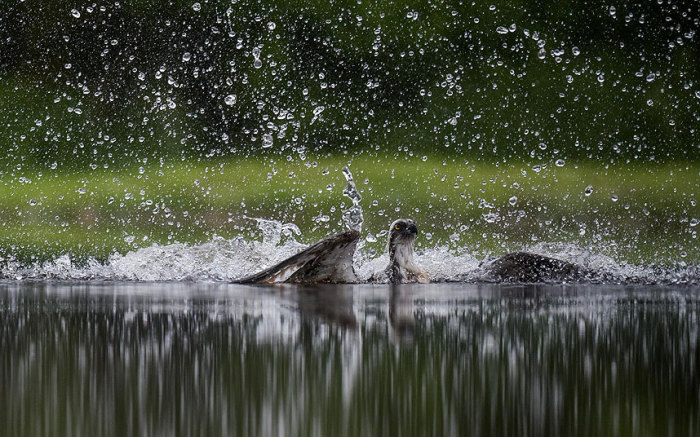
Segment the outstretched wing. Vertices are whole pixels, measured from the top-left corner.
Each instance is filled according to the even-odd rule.
[[[316,243],[299,253],[267,269],[253,275],[235,281],[233,282],[248,284],[257,283],[261,284],[281,282],[302,283],[348,283],[357,281],[353,266],[353,257],[360,234],[357,230],[348,230],[348,231],[328,237]]]
[[[525,252],[513,252],[505,255],[497,259],[489,266],[490,272],[494,277],[500,280],[523,282],[539,282],[565,280],[578,280],[584,278],[588,272],[581,266],[569,262],[556,259],[541,255]]]

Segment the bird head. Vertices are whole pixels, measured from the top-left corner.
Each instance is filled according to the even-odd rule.
[[[417,234],[417,228],[414,221],[409,219],[399,219],[392,223],[389,233],[388,245],[389,263],[386,270],[389,280],[392,284],[397,284],[407,281],[413,282],[428,283],[429,279],[428,275],[415,264],[413,256],[414,254],[414,244]]]
[[[388,246],[388,250],[391,251],[400,245],[407,245],[412,247],[417,235],[417,228],[415,222],[410,219],[398,219],[392,223],[389,231]]]

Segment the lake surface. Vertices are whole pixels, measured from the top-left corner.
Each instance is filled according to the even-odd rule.
[[[465,435],[700,436],[700,291],[698,287],[454,284],[388,286],[366,285],[308,287],[286,286],[262,287],[218,283],[50,282],[0,281],[0,421],[3,435]]]

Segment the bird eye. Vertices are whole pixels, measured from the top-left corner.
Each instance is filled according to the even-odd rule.
[[[398,225],[398,223],[395,227],[396,230],[400,230],[401,229],[401,225]]]

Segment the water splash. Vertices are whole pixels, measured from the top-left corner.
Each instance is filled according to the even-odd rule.
[[[263,241],[249,240],[242,237],[227,239],[216,237],[206,243],[194,246],[179,244],[142,248],[123,255],[115,254],[104,263],[93,259],[79,264],[66,255],[47,262],[26,266],[10,261],[0,262],[0,278],[7,280],[118,280],[151,281],[228,281],[243,277],[270,266],[307,247],[294,238],[296,232],[282,223],[265,220],[256,220],[263,233]],[[531,252],[576,263],[593,272],[587,282],[610,284],[637,284],[700,285],[700,265],[680,267],[658,267],[638,265],[617,261],[607,256],[569,244],[553,243],[540,243],[527,249]],[[488,267],[490,260],[481,258],[467,251],[457,252],[439,245],[416,252],[416,263],[428,272],[432,282],[493,282]],[[389,259],[385,253],[375,257],[359,248],[355,258],[355,267],[360,282],[367,282],[373,277],[380,277]],[[281,238],[285,232],[289,232],[287,238]]]
[[[301,231],[298,226],[292,223],[288,223],[284,224],[276,220],[271,220],[260,218],[255,218],[245,217],[256,221],[258,227],[262,232],[263,240],[263,244],[274,247],[279,245],[283,236],[294,238],[295,234],[297,236],[301,235]]]
[[[363,199],[357,188],[352,175],[348,167],[343,167],[342,171],[348,183],[343,191],[343,195],[349,198],[352,202],[352,206],[349,208],[343,211],[343,221],[346,227],[351,230],[356,230],[361,233],[364,219],[363,218],[363,212],[359,203]]]

